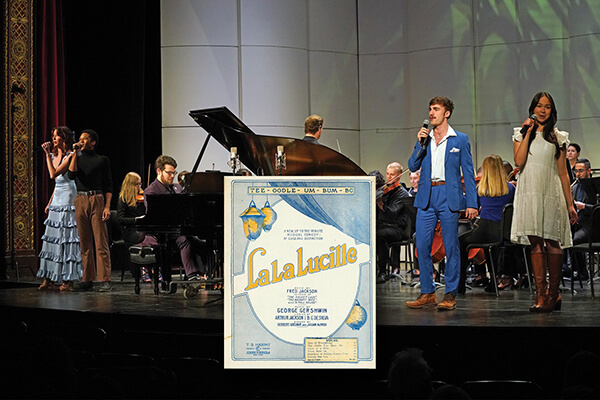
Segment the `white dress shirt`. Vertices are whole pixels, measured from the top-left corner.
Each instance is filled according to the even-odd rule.
[[[430,149],[431,147],[431,181],[445,181],[445,159],[447,140],[449,136],[457,136],[456,133],[452,127],[448,125],[448,129],[446,135],[442,139],[437,145],[433,134],[433,130],[430,131],[430,135],[432,139]]]

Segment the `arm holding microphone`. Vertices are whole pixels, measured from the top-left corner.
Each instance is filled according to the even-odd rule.
[[[516,166],[522,168],[525,164],[527,160],[529,145],[531,138],[531,134],[533,129],[536,124],[537,117],[534,113],[530,117],[525,120],[522,124],[521,133],[523,135],[523,139],[520,142],[516,141],[514,143],[514,159]]]
[[[418,170],[421,168],[421,164],[424,157],[426,155],[428,146],[431,139],[428,128],[430,122],[428,118],[423,121],[423,125],[417,134],[417,142],[408,163],[409,170],[413,172]]]

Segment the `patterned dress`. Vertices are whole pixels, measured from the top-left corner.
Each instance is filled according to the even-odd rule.
[[[45,233],[42,237],[42,248],[39,255],[40,267],[37,273],[38,277],[46,278],[54,282],[71,281],[82,279],[82,265],[78,231],[76,226],[74,201],[76,194],[76,186],[74,181],[68,179],[67,175],[63,174],[55,178],[55,187],[53,199],[48,209],[48,218],[43,222],[46,226]]]
[[[522,244],[529,245],[528,235],[536,236],[546,239],[558,241],[562,248],[572,247],[572,238],[568,211],[558,171],[557,161],[555,157],[555,145],[546,141],[541,133],[537,133],[530,147],[530,151],[525,166],[520,172],[514,200],[514,211],[511,230],[511,241]],[[560,146],[569,144],[568,133],[555,128],[554,132]],[[523,138],[519,128],[514,128],[513,141],[521,142]]]

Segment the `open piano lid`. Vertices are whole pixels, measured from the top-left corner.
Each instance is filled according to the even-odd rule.
[[[278,146],[284,146],[287,168],[283,171],[283,175],[316,176],[362,176],[367,175],[362,169],[347,157],[325,146],[313,144],[299,139],[261,135],[257,135],[227,108],[223,107],[190,111],[190,116],[225,148],[229,151],[231,147],[236,147],[241,162],[255,174],[260,176],[264,175],[269,176],[278,175],[275,166],[275,157]]]

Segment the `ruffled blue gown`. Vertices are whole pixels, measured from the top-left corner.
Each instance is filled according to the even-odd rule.
[[[76,184],[64,174],[55,178],[55,189],[53,198],[48,210],[48,218],[43,222],[46,226],[45,233],[42,237],[42,248],[39,255],[40,261],[40,267],[37,273],[37,277],[46,278],[54,282],[73,281],[82,279],[82,267],[79,237],[76,224],[74,200],[76,195]]]

